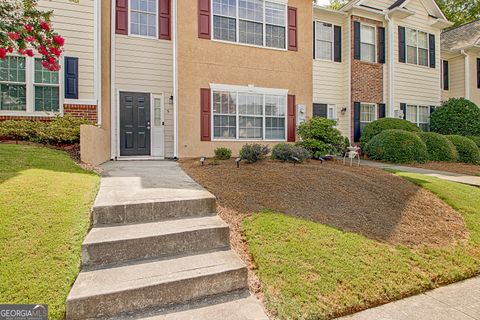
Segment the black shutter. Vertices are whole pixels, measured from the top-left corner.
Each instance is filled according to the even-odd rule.
[[[406,119],[407,105],[405,103],[401,103],[400,106],[400,110],[404,111],[403,112],[403,119]]]
[[[315,104],[314,102],[313,107],[313,117],[318,117],[327,118],[328,112],[328,108],[327,104]]]
[[[477,58],[477,88],[479,88],[480,90],[480,58]]]
[[[405,27],[398,26],[398,34],[399,54],[399,62],[404,63],[406,62],[406,38]]]
[[[64,70],[65,77],[65,84],[64,82],[65,98],[68,99],[78,99],[78,58],[74,57],[64,57],[65,71]]]
[[[430,64],[430,68],[436,68],[436,46],[435,35],[431,34],[429,34],[429,50]]]
[[[316,59],[316,23],[314,20],[313,25],[313,59]]]
[[[386,116],[386,105],[384,104],[379,104],[378,107],[378,118],[385,118]]]
[[[430,106],[430,117],[431,115],[431,114],[435,112],[437,107],[435,106]]]
[[[361,110],[361,106],[360,102],[354,102],[354,142],[359,142],[360,140],[361,135],[360,116]]]
[[[443,90],[449,90],[449,61],[445,60],[444,59],[442,65],[443,73]]]
[[[334,61],[337,62],[341,62],[342,60],[342,35],[341,33],[342,31],[340,26],[334,26]]]
[[[378,40],[378,47],[379,53],[378,51],[379,59],[379,63],[384,64],[385,62],[385,28],[383,27],[379,27],[378,30],[378,35],[379,33]]]
[[[361,27],[360,22],[356,21],[354,23],[354,59],[359,60],[361,59],[361,47],[360,43],[361,31]]]

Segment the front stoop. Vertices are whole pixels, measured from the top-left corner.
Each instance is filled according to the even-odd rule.
[[[228,226],[215,213],[215,198],[197,185],[189,189],[190,197],[183,194],[178,189],[174,190],[171,197],[162,189],[162,196],[143,203],[136,201],[115,201],[109,206],[102,200],[113,195],[119,200],[118,195],[126,190],[113,190],[112,182],[103,180],[92,214],[93,227],[82,244],[82,269],[71,290],[66,303],[66,320],[87,319],[135,319],[168,320],[199,319],[268,320],[258,301],[248,292],[247,267],[230,247]],[[178,168],[178,175],[186,175]],[[180,176],[189,183],[188,178]]]

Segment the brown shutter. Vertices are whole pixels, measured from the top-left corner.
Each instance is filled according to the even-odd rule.
[[[211,39],[211,27],[210,20],[211,15],[210,0],[198,0],[198,37],[200,38],[207,39]]]
[[[296,99],[295,95],[288,95],[288,120],[287,124],[288,128],[287,139],[288,142],[295,142],[296,140],[296,111],[295,113],[296,105]]]
[[[201,141],[211,141],[211,90],[207,88],[202,88],[201,91],[201,98],[200,96],[201,102]]]
[[[116,26],[115,31],[116,29],[116,34],[119,34],[128,35],[128,0],[116,0],[116,12],[115,16]]]
[[[171,40],[171,0],[159,0],[159,39],[167,40]]]
[[[296,51],[298,50],[297,41],[297,8],[288,6],[288,50],[292,51]]]

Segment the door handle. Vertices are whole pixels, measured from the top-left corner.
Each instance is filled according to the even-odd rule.
[[[146,125],[147,130],[150,130],[151,127],[150,122],[149,120]]]

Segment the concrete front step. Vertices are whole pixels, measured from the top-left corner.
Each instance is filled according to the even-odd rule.
[[[165,260],[146,261],[141,263],[132,263],[106,269],[101,269],[90,271],[81,271],[67,299],[66,308],[67,319],[81,319],[107,317],[148,309],[184,303],[205,297],[247,288],[247,270],[245,265],[233,251],[217,251],[196,255],[177,257]]]
[[[211,216],[216,215],[216,199],[212,196],[203,196],[197,198],[175,199],[158,201],[154,200],[141,203],[124,203],[120,204],[116,202],[109,204],[105,201],[97,201],[92,210],[92,220],[94,226],[98,225],[121,224],[138,223],[155,222],[181,218]]]
[[[219,216],[206,217],[174,220],[140,224],[105,226],[99,226],[92,229],[87,236],[82,247],[82,265],[88,267],[92,267],[132,260],[149,259],[169,255],[176,255],[190,253],[198,253],[218,249],[229,249],[229,227]]]

